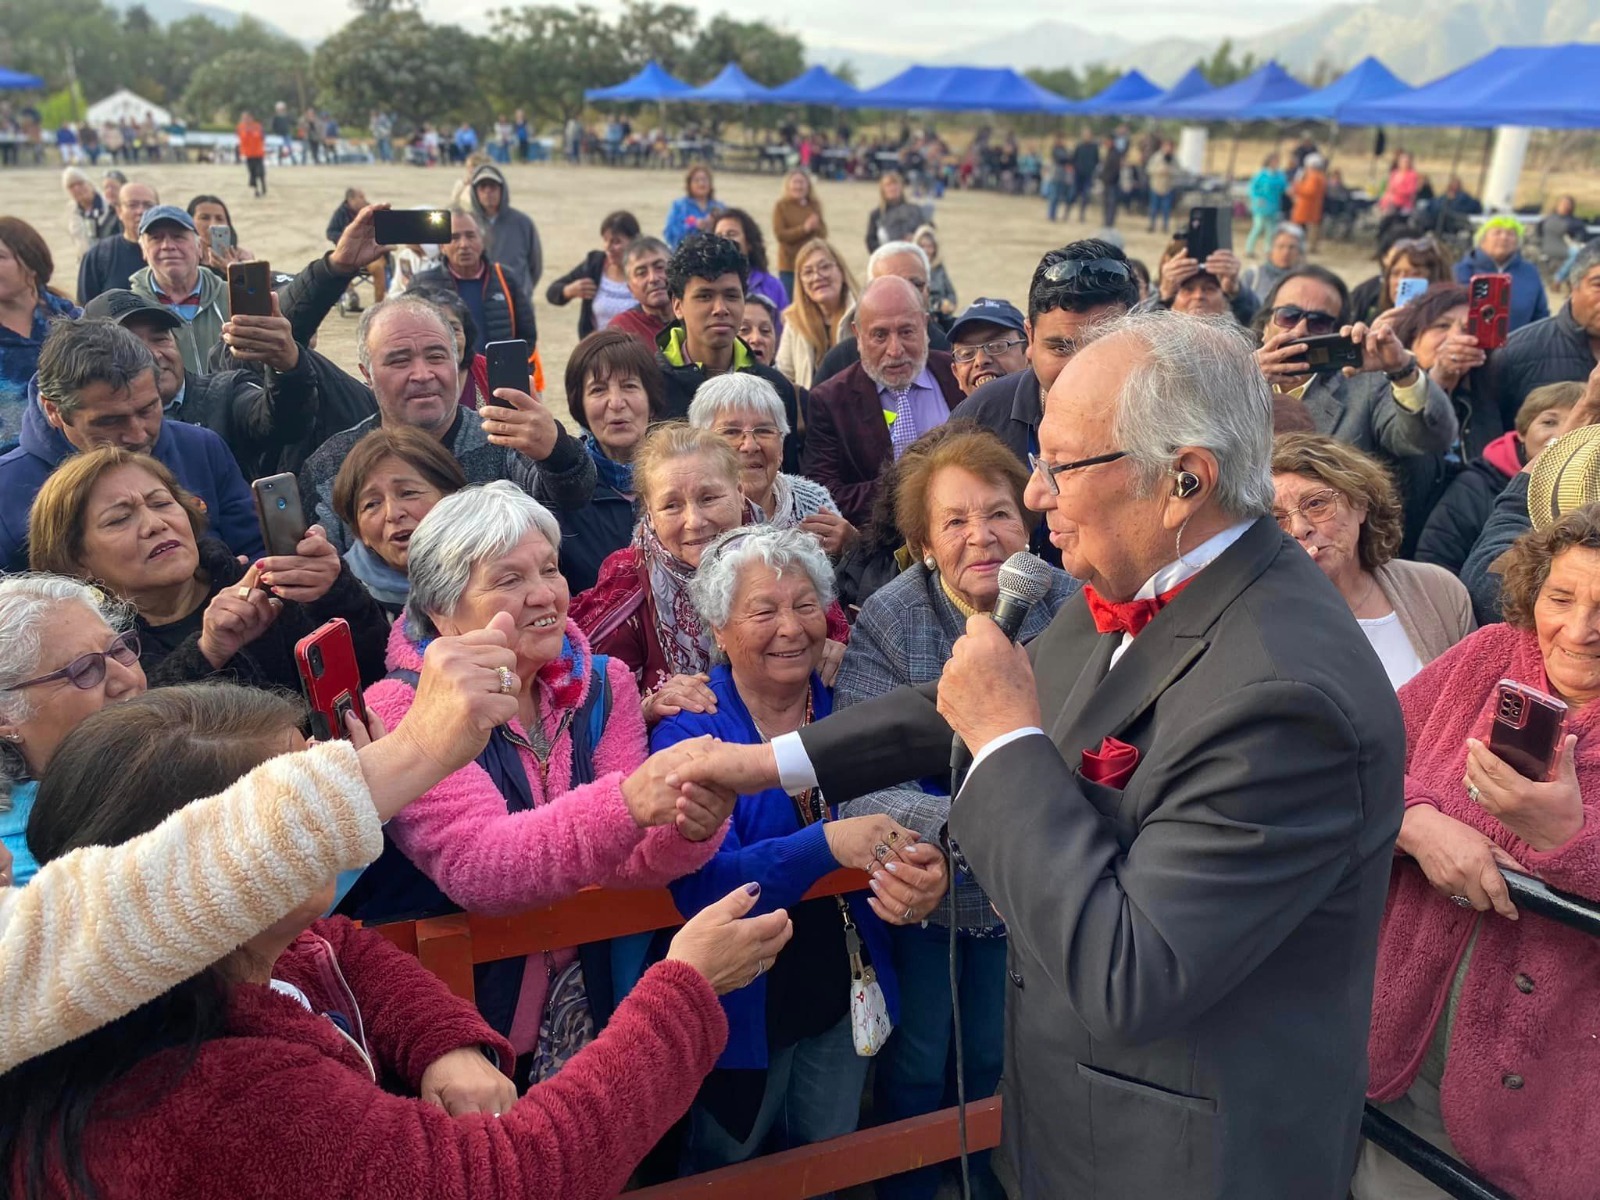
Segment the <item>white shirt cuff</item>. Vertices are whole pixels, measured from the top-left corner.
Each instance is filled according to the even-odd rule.
[[[1036,735],[1044,736],[1044,731],[1037,727],[1024,727],[995,737],[982,747],[975,755],[968,776],[989,756],[1005,746],[1023,737]]]
[[[780,785],[789,795],[798,795],[819,786],[815,769],[798,732],[789,732],[773,738],[771,744],[778,771]]]
[[[1428,396],[1428,375],[1420,369],[1420,364],[1417,369],[1417,379],[1407,387],[1392,383],[1392,389],[1397,405],[1412,413],[1420,413],[1425,409]]]

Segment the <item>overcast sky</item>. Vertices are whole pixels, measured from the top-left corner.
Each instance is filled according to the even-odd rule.
[[[1180,35],[1206,41],[1223,36],[1247,36],[1293,20],[1319,8],[1326,0],[1215,0],[1204,7],[1175,0],[1126,0],[1114,5],[1039,5],[997,6],[988,11],[968,0],[883,0],[866,6],[859,0],[807,0],[803,3],[772,3],[768,0],[680,0],[708,17],[722,11],[742,20],[765,19],[800,34],[809,46],[839,47],[904,57],[937,56],[1047,19],[1077,24],[1098,33],[1118,35],[1136,42]],[[256,0],[210,0],[241,12],[253,10],[285,29],[305,37],[323,37],[348,19],[351,9],[336,0],[276,0],[265,8]],[[451,20],[477,30],[487,27],[486,13],[500,7],[515,6],[517,0],[422,0],[422,10],[433,21]],[[592,0],[603,13],[621,11],[615,0]]]

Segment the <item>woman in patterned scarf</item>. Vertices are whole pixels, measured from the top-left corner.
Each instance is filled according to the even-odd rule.
[[[687,587],[707,546],[725,531],[761,520],[759,509],[739,492],[740,460],[727,443],[710,431],[675,423],[653,429],[633,460],[633,479],[640,514],[631,544],[607,557],[595,586],[572,601],[571,615],[597,652],[612,656],[631,666],[638,680],[647,724],[682,711],[715,712],[716,702],[706,680],[711,661],[711,637],[689,599]],[[836,604],[829,609],[829,639],[822,670],[830,682],[840,660],[849,628]]]

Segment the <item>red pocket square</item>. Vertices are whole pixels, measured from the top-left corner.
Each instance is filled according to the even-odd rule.
[[[1124,787],[1136,769],[1140,755],[1136,748],[1112,737],[1105,737],[1097,751],[1083,750],[1081,773],[1086,780],[1108,787],[1120,789]]]

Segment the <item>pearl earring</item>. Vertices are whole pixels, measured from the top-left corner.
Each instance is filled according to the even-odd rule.
[[[925,568],[930,574],[937,570],[937,563],[935,558],[930,554],[924,556],[922,561]]]
[[[15,732],[4,735],[5,740],[14,743],[20,744],[23,739],[21,734]]]

